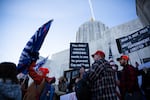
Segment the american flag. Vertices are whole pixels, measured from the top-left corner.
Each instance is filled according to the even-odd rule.
[[[111,46],[109,46],[109,59],[110,65],[113,67],[111,68],[115,67],[115,63],[113,59],[112,51],[111,50]]]
[[[37,70],[44,65],[48,59],[48,56],[42,60],[38,62],[34,68],[35,71],[39,71]]]
[[[118,69],[116,68],[117,66],[114,61],[113,58],[112,51],[111,50],[111,46],[109,44],[109,62],[111,66],[115,73],[114,76],[116,81],[118,81],[117,72]],[[116,83],[116,88],[117,100],[120,100],[121,97],[119,88]]]
[[[40,27],[30,39],[27,43],[23,50],[21,54],[17,68],[20,73],[22,73],[27,74],[28,72],[27,70],[30,65],[32,60],[32,56],[31,55],[39,52],[40,49],[46,36],[48,32],[50,27],[53,20],[51,20],[49,21]]]

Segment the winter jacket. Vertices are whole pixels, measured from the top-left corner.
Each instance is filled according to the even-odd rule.
[[[2,79],[0,79],[0,100],[21,100],[22,95],[21,90],[21,86],[19,84],[15,84],[10,81],[12,80],[6,80],[4,83]]]

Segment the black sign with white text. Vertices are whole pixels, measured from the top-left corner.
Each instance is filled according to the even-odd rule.
[[[119,52],[119,53],[123,53],[127,54],[138,50],[148,46],[150,46],[150,26],[147,26],[142,29],[134,33],[124,37],[122,37],[118,39],[116,39],[117,44]]]
[[[90,66],[89,50],[89,48],[88,43],[70,43],[70,58],[69,67],[72,68],[80,68],[82,64],[83,66],[84,64],[85,68],[89,68]]]

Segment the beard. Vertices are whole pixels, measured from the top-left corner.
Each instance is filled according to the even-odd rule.
[[[119,64],[122,66],[126,65],[125,64],[125,62]]]

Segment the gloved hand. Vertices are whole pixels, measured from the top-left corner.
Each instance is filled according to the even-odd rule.
[[[46,80],[47,82],[51,84],[54,83],[55,83],[56,80],[55,77],[50,77],[52,78],[47,77]]]

